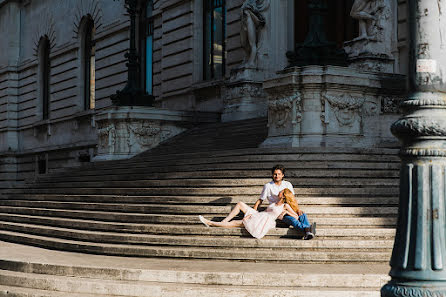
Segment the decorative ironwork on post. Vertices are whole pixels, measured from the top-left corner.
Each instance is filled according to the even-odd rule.
[[[140,86],[140,80],[138,72],[140,66],[139,63],[139,56],[136,49],[136,17],[138,5],[138,0],[125,0],[125,5],[130,18],[130,45],[129,50],[124,56],[129,60],[126,64],[128,71],[128,79],[125,87],[110,97],[114,105],[121,106],[153,106],[154,96],[147,94]]]
[[[408,97],[402,104],[402,117],[391,126],[392,133],[401,140],[402,146],[400,153],[402,161],[400,176],[400,202],[397,229],[391,262],[391,281],[381,289],[381,297],[403,297],[407,296],[422,297],[446,297],[446,134],[446,39],[445,31],[446,5],[443,1],[421,0],[408,0],[408,20],[410,36],[409,93]]]
[[[326,35],[326,27],[325,23],[328,13],[328,8],[326,0],[309,0],[308,5],[309,15],[309,31],[303,43],[297,44],[294,52],[291,51],[286,53],[289,65],[287,67],[311,65],[328,65],[347,66],[347,55],[343,49],[337,48],[336,43],[328,41]]]

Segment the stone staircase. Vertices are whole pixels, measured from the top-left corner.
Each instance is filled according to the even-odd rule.
[[[22,188],[11,189],[0,196],[0,240],[64,251],[117,256],[131,256],[158,259],[190,259],[194,261],[240,261],[308,265],[387,265],[392,249],[398,205],[399,160],[396,149],[313,148],[285,149],[262,149],[256,148],[266,138],[267,131],[265,118],[231,123],[212,124],[192,129],[164,143],[158,147],[129,160],[95,163],[76,168],[65,169],[42,176]],[[270,168],[278,163],[284,164],[287,168],[286,179],[293,184],[300,206],[318,226],[316,239],[310,241],[296,240],[302,234],[280,225],[261,240],[254,239],[243,229],[206,228],[199,221],[197,215],[202,213],[206,218],[217,219],[224,217],[239,200],[252,205],[257,200],[263,185],[270,180]],[[0,285],[18,287],[18,275],[26,271],[11,272],[10,278],[0,278]],[[334,293],[318,295],[282,295],[287,296],[370,296],[358,292],[347,295],[333,287]],[[251,292],[245,296],[269,296],[256,293],[255,283],[251,289],[243,288],[240,292]],[[128,296],[178,296],[183,294],[151,295],[123,295]],[[379,286],[373,285],[366,290],[379,291]],[[0,287],[0,296],[29,296],[25,295],[3,295]],[[318,284],[321,291],[329,287]],[[121,296],[116,292],[104,296]],[[61,296],[57,295],[31,295],[36,296]],[[192,292],[201,294],[198,288]]]

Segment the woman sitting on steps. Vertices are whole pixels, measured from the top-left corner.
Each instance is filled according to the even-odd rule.
[[[276,224],[276,219],[280,216],[282,217],[287,214],[299,220],[299,216],[290,205],[297,206],[297,204],[294,199],[294,196],[289,189],[285,189],[279,193],[279,200],[275,203],[270,204],[265,211],[259,212],[250,207],[245,202],[238,202],[226,218],[220,222],[216,222],[206,219],[200,215],[199,217],[200,221],[208,227],[212,226],[225,228],[240,227],[244,226],[249,233],[254,237],[259,239],[264,237],[270,229],[275,228]],[[231,221],[241,210],[244,214],[243,220],[235,220]],[[315,236],[312,234],[310,239]]]

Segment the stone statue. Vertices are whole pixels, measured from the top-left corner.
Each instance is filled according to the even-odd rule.
[[[344,43],[344,51],[349,55],[350,66],[358,69],[362,71],[384,72],[391,73],[394,71],[394,60],[393,53],[394,49],[392,40],[393,40],[396,29],[394,25],[392,16],[393,0],[355,0],[350,13],[351,17],[359,21],[359,36],[352,40]]]
[[[265,16],[261,13],[268,8],[270,4],[270,0],[246,0],[243,4],[241,8],[242,13],[241,44],[245,52],[244,66],[255,66],[255,61],[258,51],[261,31],[265,25],[266,21]]]
[[[382,8],[381,1],[371,0],[355,0],[350,13],[351,16],[359,21],[359,37],[355,38],[355,40],[364,39],[376,39],[376,31],[374,27],[378,26],[377,19],[378,19],[377,15]]]

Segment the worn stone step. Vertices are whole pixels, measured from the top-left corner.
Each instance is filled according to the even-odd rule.
[[[265,174],[264,177],[269,177],[271,168],[277,164],[276,162],[248,163],[203,164],[185,165],[179,165],[175,162],[171,164],[159,164],[139,166],[133,165],[127,165],[121,168],[101,168],[101,167],[77,170],[72,169],[61,172],[57,171],[49,175],[49,177],[56,175],[59,176],[61,175],[69,177],[95,176],[99,175],[120,174],[144,174],[148,175],[152,172],[157,173],[184,172],[219,171],[244,171],[247,178],[251,175],[250,171],[264,170]],[[367,170],[372,171],[387,172],[391,171],[398,172],[400,167],[399,163],[378,163],[356,162],[352,163],[338,162],[297,162],[290,162],[285,163],[288,171],[300,170],[319,171],[324,170],[328,171],[349,170]]]
[[[171,231],[174,234],[185,234],[198,235],[202,234],[203,230],[197,227],[198,222],[196,216],[171,216],[167,217],[159,216],[158,217],[165,220],[157,223],[163,223],[163,225],[144,224],[120,222],[110,222],[95,220],[37,216],[4,213],[0,213],[0,220],[7,222],[24,223],[59,227],[72,228],[82,230],[89,230],[108,231],[129,233],[166,234]],[[324,229],[357,228],[395,228],[396,222],[396,218],[383,217],[377,218],[340,218],[312,217],[311,221],[317,222],[318,230],[318,235],[323,234],[328,235]],[[282,232],[279,236],[285,236],[289,233],[290,237],[298,234],[293,231],[286,230],[287,234]],[[212,232],[208,235],[218,235],[218,229]],[[273,229],[272,234],[278,233]],[[222,219],[218,217],[218,222]],[[280,231],[285,228],[279,228]]]
[[[328,252],[310,251],[296,251],[296,249],[288,249],[284,248],[280,249],[280,253],[271,253],[271,249],[256,248],[254,253],[245,249],[235,248],[218,248],[214,247],[210,248],[200,247],[193,248],[175,247],[140,245],[109,244],[101,243],[75,241],[35,235],[25,234],[9,231],[0,230],[0,240],[18,243],[27,244],[53,249],[97,254],[127,256],[154,257],[164,257],[206,259],[256,260],[261,259],[264,261],[283,261],[291,263],[332,263],[336,262],[341,263],[351,263],[355,262],[370,263],[380,263],[387,262],[390,257],[390,252],[352,252],[332,251]]]
[[[59,238],[65,238],[80,241],[90,241],[100,243],[157,245],[164,246],[202,247],[233,248],[279,248],[311,250],[330,252],[338,250],[346,251],[355,251],[360,250],[366,252],[373,251],[391,252],[393,245],[393,240],[389,239],[380,240],[374,239],[367,240],[347,239],[342,240],[336,239],[319,239],[310,241],[269,237],[261,240],[257,240],[249,236],[249,234],[243,230],[245,238],[236,237],[212,236],[192,236],[140,234],[126,234],[114,232],[106,232],[83,230],[79,230],[68,228],[42,226],[31,224],[15,223],[0,221],[0,229],[28,234]]]
[[[181,285],[181,289],[177,295],[170,291],[166,294],[161,296],[182,296],[190,289],[189,285],[198,285],[209,288],[209,291],[200,291],[200,296],[208,296],[217,290],[220,296],[247,296],[243,289],[255,287],[259,289],[275,289],[283,287],[292,287],[295,293],[310,289],[313,295],[306,296],[328,296],[321,293],[320,287],[324,293],[336,291],[345,295],[328,295],[332,296],[374,296],[372,295],[363,295],[365,291],[369,292],[374,291],[379,293],[379,288],[389,280],[387,273],[389,269],[388,264],[302,264],[280,263],[262,263],[209,260],[195,260],[189,261],[170,259],[154,259],[147,258],[142,261],[138,258],[94,255],[64,252],[49,250],[28,246],[0,242],[0,268],[9,279],[10,283],[17,283],[17,279],[21,279],[23,283],[29,284],[34,283],[41,284],[40,279],[49,279],[55,276],[54,281],[48,288],[57,283],[61,285],[60,290],[68,284],[82,286],[82,280],[97,281],[102,289],[111,281],[125,282],[127,286],[131,285],[136,286],[149,282],[161,285],[169,284],[177,286]],[[29,295],[16,295],[21,297],[42,296],[58,296],[49,291],[9,286],[0,286],[0,292],[7,290],[11,293],[18,289],[20,294],[28,293]],[[229,289],[238,288],[230,295],[223,293],[222,288]],[[121,290],[126,287],[107,286]],[[265,296],[261,291],[254,296]],[[48,292],[48,295],[32,295],[42,293]],[[95,297],[86,295],[73,295],[83,297]],[[72,297],[71,292],[62,295]],[[193,291],[193,296],[197,296],[197,291]],[[282,277],[286,271],[287,278]],[[109,294],[117,292],[108,290]]]
[[[132,168],[113,170],[89,171],[91,172],[84,171],[80,174],[75,172],[54,173],[39,176],[36,181],[32,181],[32,183],[49,181],[53,182],[88,181],[95,180],[100,181],[111,180],[130,180],[145,179],[152,180],[189,178],[193,179],[218,178],[234,179],[243,178],[268,178],[270,175],[270,168],[266,169],[234,170],[215,169],[207,170],[193,170],[194,168],[188,167],[183,169],[169,172],[145,171],[136,172]],[[293,178],[380,178],[399,179],[399,171],[396,169],[389,170],[385,169],[375,169],[371,170],[367,169],[333,169],[335,168],[325,169],[306,168],[302,169],[287,169],[286,174],[286,179]]]
[[[13,194],[26,192],[36,194],[66,194],[71,195],[75,194],[84,195],[127,195],[131,196],[150,195],[178,196],[186,194],[191,195],[201,195],[203,196],[214,195],[218,196],[223,195],[227,196],[234,195],[259,195],[261,188],[257,187],[245,186],[247,187],[218,187],[208,188],[180,187],[158,188],[79,188],[75,187],[65,188],[42,188],[38,189],[34,188],[12,189],[7,192]],[[295,186],[294,189],[296,195],[319,196],[391,196],[393,197],[399,194],[399,188],[394,186],[388,187],[371,187],[367,188],[355,187],[344,187],[332,188],[318,187],[310,188],[308,187],[302,188]]]
[[[224,261],[214,261],[199,260],[187,261],[171,259],[153,259],[147,258],[142,261],[138,258],[118,257],[72,253],[41,249],[36,247],[0,242],[0,269],[4,270],[49,275],[53,275],[126,281],[141,281],[198,284],[263,286],[276,287],[284,286],[303,287],[316,287],[337,288],[341,287],[360,288],[380,288],[389,278],[387,274],[389,270],[388,264],[369,265],[355,264],[317,264],[263,263]],[[284,270],[289,277],[283,278]],[[270,278],[267,283],[263,280]]]
[[[55,188],[82,187],[92,188],[97,187],[171,187],[245,187],[257,186],[260,188],[271,180],[270,178],[253,179],[255,178],[233,179],[220,178],[218,179],[209,179],[203,178],[201,179],[174,179],[152,180],[140,179],[142,180],[112,181],[83,181],[77,182],[73,181],[69,182],[40,182],[32,186],[34,188],[47,188],[51,187]],[[354,186],[367,187],[378,186],[382,187],[389,186],[399,187],[399,179],[396,178],[392,179],[387,178],[383,179],[377,178],[372,179],[354,178],[288,178],[287,180],[294,185],[299,185],[299,187],[311,187],[336,185],[337,187],[344,186]]]
[[[129,169],[128,174],[123,175],[110,171],[105,174],[95,176],[95,181],[112,181],[135,180],[139,180],[143,179],[148,180],[177,179],[203,179],[210,178],[214,179],[219,178],[233,179],[246,178],[264,178],[270,175],[270,170],[251,170],[248,175],[246,171],[242,170],[222,171],[200,171],[159,173],[155,172],[135,173]],[[306,170],[286,170],[286,179],[295,178],[345,178],[364,179],[368,178],[389,179],[399,179],[399,172],[396,170],[376,170],[372,171],[368,170]],[[41,175],[35,180],[38,182],[72,182],[91,181],[91,177],[87,175],[80,176],[76,175],[72,176],[53,176]]]
[[[238,152],[235,150],[229,150],[229,153],[225,152],[185,154],[180,153],[165,155],[154,155],[149,158],[134,158],[127,160],[92,163],[88,163],[76,168],[71,168],[71,170],[77,172],[90,171],[94,169],[100,169],[104,170],[113,169],[123,169],[131,167],[142,168],[152,167],[156,165],[201,165],[205,164],[212,165],[237,164],[241,165],[250,163],[254,163],[260,165],[265,164],[269,164],[268,166],[258,167],[261,168],[270,169],[274,164],[283,163],[290,169],[299,165],[303,166],[313,163],[317,164],[322,163],[334,164],[339,163],[345,163],[351,165],[350,168],[354,168],[355,163],[359,163],[364,165],[378,163],[395,165],[399,164],[399,158],[394,155],[373,154],[367,155],[342,153],[338,152],[308,153],[303,153],[296,151],[288,153],[275,151],[269,151],[262,153],[255,150],[244,152]]]
[[[197,216],[189,217],[192,223],[183,225],[175,224],[149,224],[121,222],[114,222],[101,221],[93,223],[91,220],[86,219],[82,221],[71,219],[72,225],[67,227],[72,227],[77,225],[81,227],[91,228],[95,230],[133,233],[167,234],[182,235],[224,236],[238,236],[247,235],[243,228],[205,228],[199,221]],[[344,226],[344,228],[317,228],[317,234],[318,238],[339,238],[343,237],[352,238],[366,238],[370,237],[374,238],[389,239],[393,238],[395,232],[394,228],[385,228],[373,227],[366,225],[361,228],[355,228]],[[292,228],[285,227],[272,229],[266,236],[296,237],[300,234]],[[318,219],[313,220],[319,224]]]
[[[106,294],[108,295],[98,294],[90,294],[86,293],[86,294],[76,292],[74,293],[70,292],[52,291],[44,290],[40,290],[33,288],[29,288],[18,286],[0,285],[0,297],[125,297],[122,295],[114,295]]]
[[[177,296],[188,297],[204,296],[209,297],[234,296],[245,297],[261,296],[270,297],[282,296],[285,297],[307,297],[316,295],[327,297],[378,297],[380,296],[376,289],[353,289],[340,287],[331,289],[318,287],[312,288],[299,288],[282,286],[277,288],[271,288],[267,287],[263,288],[246,286],[229,286],[190,284],[176,284],[157,282],[153,283],[147,282],[139,282],[136,284],[131,284],[124,282],[83,279],[79,279],[56,276],[50,278],[43,276],[19,273],[0,271],[3,281],[17,285],[17,286],[0,286],[0,296],[17,297],[25,297],[62,296],[73,296],[86,297],[119,296],[142,297],[148,296],[153,297],[173,297]],[[83,292],[102,292],[106,294],[89,294]],[[17,288],[23,284],[27,284],[30,288]],[[110,294],[116,292],[123,295]],[[65,293],[68,290],[75,293]],[[47,290],[36,289],[36,287],[45,289]],[[53,294],[57,291],[59,295]]]
[[[188,205],[180,204],[176,205],[170,204],[133,204],[111,203],[97,203],[75,202],[41,201],[11,200],[0,200],[0,210],[6,211],[8,207],[31,208],[73,210],[98,211],[117,212],[141,214],[210,214],[214,215],[217,214],[226,215],[231,211],[232,206],[216,205]],[[334,216],[339,215],[350,215],[354,216],[363,215],[374,215],[376,216],[397,215],[398,207],[379,207],[373,206],[363,207],[315,206],[306,206],[304,210],[308,215],[321,215],[321,214]]]
[[[130,213],[81,210],[48,209],[37,208],[10,207],[2,206],[0,209],[0,213],[17,214],[35,216],[42,216],[79,219],[87,219],[114,222],[142,223],[147,224],[164,224],[170,221],[175,222],[175,224],[189,224],[195,222],[199,225],[196,215],[154,214]],[[331,219],[348,220],[351,218],[370,218],[370,214],[369,216],[360,211],[353,215],[351,213],[343,215],[331,212],[334,208],[330,208],[326,214],[312,215],[307,212],[310,218],[315,220],[322,216]],[[209,218],[221,219],[222,216],[216,215],[209,216]],[[391,216],[388,214],[384,216],[376,216],[377,219]],[[396,217],[395,215],[391,215],[392,219]]]
[[[74,195],[52,194],[38,194],[22,193],[20,194],[12,194],[0,196],[0,200],[50,201],[73,202],[102,203],[124,203],[128,204],[139,203],[146,203],[193,204],[231,205],[234,205],[240,201],[252,206],[259,199],[259,195],[245,195],[223,196],[219,197],[211,196],[148,196],[106,195]],[[314,196],[310,197],[304,196],[297,196],[297,201],[300,206],[315,205],[397,205],[399,200],[398,196],[392,197],[370,197],[366,196],[360,197],[322,197]]]

